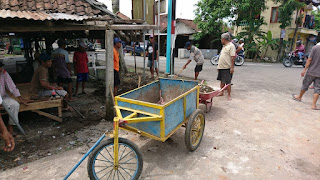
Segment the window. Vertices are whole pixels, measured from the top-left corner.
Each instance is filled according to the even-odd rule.
[[[280,20],[279,14],[278,7],[273,7],[271,13],[271,17],[270,22],[273,23],[278,23]]]

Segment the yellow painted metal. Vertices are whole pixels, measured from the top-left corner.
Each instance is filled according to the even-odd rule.
[[[183,100],[183,105],[184,113],[183,111],[184,115],[184,119],[186,119],[186,97],[184,97]]]
[[[198,110],[199,108],[199,96],[200,90],[200,86],[195,87],[197,88],[197,99],[196,106]]]
[[[138,134],[142,135],[146,137],[148,137],[152,139],[159,140],[157,141],[162,141],[162,139],[158,137],[145,132],[139,130],[135,128],[128,126],[124,126],[126,127],[120,127],[120,129],[121,129],[132,132]]]
[[[143,117],[139,118],[135,118],[127,119],[126,120],[129,124],[132,123],[146,122],[157,121],[161,121],[162,119],[162,117],[157,117],[159,118],[155,117]]]
[[[124,118],[124,120],[133,118],[137,116],[139,114],[136,112],[134,112],[128,116]]]
[[[145,102],[141,101],[135,100],[130,99],[121,97],[116,97],[116,101],[120,101],[125,102],[132,104],[140,105],[153,108],[158,109],[162,109],[163,107],[163,105],[160,105],[152,103]]]
[[[113,132],[114,136],[113,134],[114,138],[114,169],[117,170],[119,165],[118,158],[120,157],[118,157],[119,141],[118,137],[119,135],[119,118],[115,117],[117,118],[114,118],[114,134]]]
[[[116,111],[116,116],[121,119],[123,118],[119,107],[117,106],[114,107]]]
[[[164,107],[166,107],[172,104],[182,98],[195,91],[200,88],[198,87],[198,85],[197,87],[195,87],[183,94],[179,96],[171,101],[164,105]],[[197,100],[199,100],[198,97]],[[199,97],[199,94],[198,95]]]
[[[160,115],[150,113],[143,111],[133,109],[117,106],[114,108],[120,108],[118,109],[123,110],[139,114],[142,114],[157,118],[161,118],[161,116],[158,116]]]
[[[191,137],[191,142],[193,146],[195,146],[199,144],[203,133],[204,119],[203,115],[201,114],[199,114],[193,122],[192,127],[192,133],[190,133]]]
[[[165,114],[164,109],[161,109],[160,112],[161,117],[162,115],[162,120],[160,122],[160,137],[163,138],[165,137]]]

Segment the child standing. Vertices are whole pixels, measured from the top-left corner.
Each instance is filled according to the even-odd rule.
[[[74,70],[76,75],[77,73],[77,79],[75,95],[79,94],[78,93],[79,85],[81,81],[82,83],[82,93],[80,94],[86,94],[85,91],[85,84],[88,80],[88,76],[89,72],[87,62],[88,64],[88,59],[87,54],[85,51],[86,46],[82,41],[79,46],[79,51],[75,51],[73,60],[74,66]]]

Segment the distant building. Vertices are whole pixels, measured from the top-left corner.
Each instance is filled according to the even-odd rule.
[[[266,0],[266,4],[268,8],[261,12],[260,16],[265,18],[266,25],[261,26],[261,30],[265,32],[272,31],[272,38],[280,38],[281,31],[283,34],[284,40],[291,42],[293,38],[296,25],[295,20],[296,22],[296,12],[293,13],[292,18],[291,26],[287,27],[283,32],[280,28],[279,17],[278,18],[279,13],[278,9],[280,5],[279,3],[276,3],[272,0]],[[314,23],[313,16],[310,14],[313,9],[313,5],[310,0],[304,1],[311,4],[305,4],[307,5],[300,10],[298,16],[303,15],[303,21],[302,25],[298,29],[296,37],[293,41],[301,40],[306,47],[306,52],[310,52],[311,48],[313,47],[318,34],[317,30],[313,29],[314,27]],[[235,27],[235,35],[245,30],[242,28],[247,25],[245,21],[239,26]],[[277,57],[277,50],[271,50],[271,47],[266,54],[267,57]],[[295,49],[295,43],[294,46]]]

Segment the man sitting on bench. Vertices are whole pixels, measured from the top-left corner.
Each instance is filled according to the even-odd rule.
[[[57,84],[50,84],[49,81],[49,77],[48,68],[52,66],[52,59],[49,55],[45,54],[41,54],[40,57],[41,64],[35,71],[31,82],[32,88],[32,92],[36,94],[41,98],[42,97],[52,97],[50,96],[55,95],[56,92],[57,94],[58,95],[64,97],[68,94],[67,93],[62,87],[57,86]],[[64,107],[67,107],[66,103],[65,105],[64,103]]]
[[[18,121],[18,115],[20,107],[20,103],[24,104],[26,105],[31,101],[26,100],[21,96],[20,92],[16,87],[16,86],[8,72],[6,72],[3,68],[4,65],[1,61],[0,64],[0,94],[2,97],[3,101],[2,106],[6,106],[11,112],[15,117],[9,117],[8,130],[12,135],[15,135],[15,133],[13,129],[13,125],[17,125],[15,124],[20,122],[16,122],[14,121]],[[11,94],[12,92],[13,96],[18,98],[20,102],[21,103],[18,102],[14,99],[9,96],[8,95],[6,92],[6,88]]]

